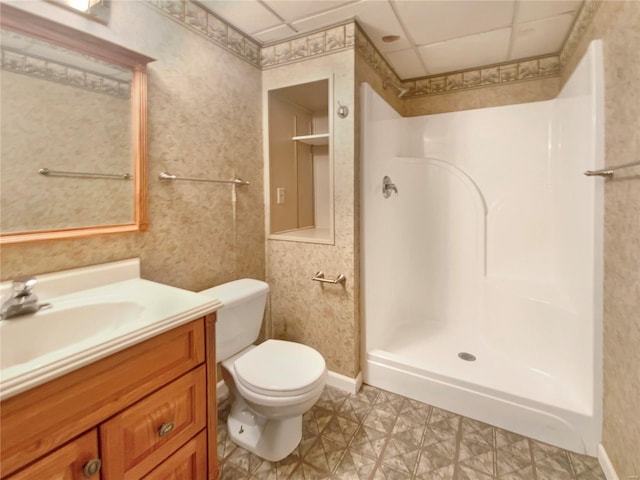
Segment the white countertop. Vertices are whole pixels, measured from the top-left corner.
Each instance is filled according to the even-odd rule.
[[[0,401],[5,399],[181,325],[215,311],[222,305],[220,301],[197,293],[153,282],[139,278],[139,258],[40,276],[34,291],[42,302],[49,302],[52,306],[35,314],[0,321]],[[6,300],[10,282],[1,284],[2,301]]]

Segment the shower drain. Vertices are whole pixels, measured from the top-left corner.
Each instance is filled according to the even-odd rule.
[[[476,358],[473,354],[466,352],[460,352],[459,354],[458,352],[458,357],[463,360],[468,361],[474,361],[477,359]]]

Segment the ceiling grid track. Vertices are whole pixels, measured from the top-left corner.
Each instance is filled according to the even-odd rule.
[[[595,14],[601,0],[574,0],[557,7],[553,2],[533,2],[525,0],[511,0],[508,28],[504,18],[507,12],[503,6],[501,13],[502,21],[495,17],[496,13],[470,1],[451,2],[433,15],[459,19],[456,36],[447,38],[447,31],[442,29],[431,39],[433,43],[416,43],[425,40],[423,23],[434,22],[439,26],[445,23],[426,15],[427,11],[420,5],[413,5],[413,10],[397,0],[374,2],[366,0],[352,1],[333,1],[334,7],[317,9],[317,3],[301,0],[294,4],[276,0],[247,0],[243,2],[222,2],[205,0],[178,2],[146,1],[179,22],[260,69],[266,69],[355,48],[369,64],[389,65],[378,72],[384,78],[395,77],[409,90],[405,98],[445,93],[455,90],[492,86],[561,75],[561,67]],[[505,61],[462,68],[434,69],[421,50],[431,45],[440,46],[502,30],[511,29],[503,54]],[[529,24],[532,36],[536,35],[535,26],[548,19],[556,19],[570,14],[575,18],[561,38],[563,42],[550,53],[530,55],[522,59],[511,60],[517,50],[521,54],[532,50],[515,47],[523,36],[518,28]],[[394,54],[404,51],[418,57],[415,64],[409,67],[414,75],[419,69],[426,75],[409,77],[402,74],[402,66],[394,65],[394,59],[406,65],[414,61]],[[457,9],[474,7],[490,17],[480,20],[480,25],[474,24],[476,18],[451,16]],[[389,49],[382,39],[388,33],[405,35],[400,40],[404,46],[398,50]],[[256,37],[259,33],[279,30],[282,38],[261,43]],[[264,12],[264,19],[246,15],[246,5],[253,5],[254,12]],[[243,28],[242,21],[248,18],[256,28]],[[410,28],[420,28],[422,39],[417,39]],[[222,5],[226,16],[215,13],[216,5]],[[356,41],[356,30],[362,31],[363,42]],[[237,15],[235,22],[229,9]],[[415,21],[424,17],[425,22]]]

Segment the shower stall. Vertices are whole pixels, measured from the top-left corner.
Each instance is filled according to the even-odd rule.
[[[603,85],[601,44],[595,41],[555,100],[409,118],[402,118],[365,83],[362,87],[362,134],[361,263],[363,330],[362,364],[365,382],[467,416],[577,452],[596,455],[601,433],[602,265],[603,179],[584,176],[583,171],[603,167]]]

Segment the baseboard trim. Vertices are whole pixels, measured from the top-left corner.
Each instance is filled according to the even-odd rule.
[[[218,403],[219,403],[224,400],[229,396],[229,390],[227,386],[223,380],[221,380],[217,382],[216,389],[216,394]]]
[[[598,453],[598,457],[599,463],[607,480],[619,480],[619,477],[616,472],[609,458],[603,445],[599,443]]]
[[[363,382],[361,371],[354,379],[335,372],[328,371],[327,385],[351,394],[356,394],[361,388]],[[229,390],[223,380],[217,381],[216,390],[216,394],[218,402],[221,402],[229,396]]]
[[[362,385],[363,381],[362,376],[362,372],[359,372],[355,378],[349,377],[332,371],[328,371],[327,385],[338,389],[351,394],[356,394],[360,389]]]

